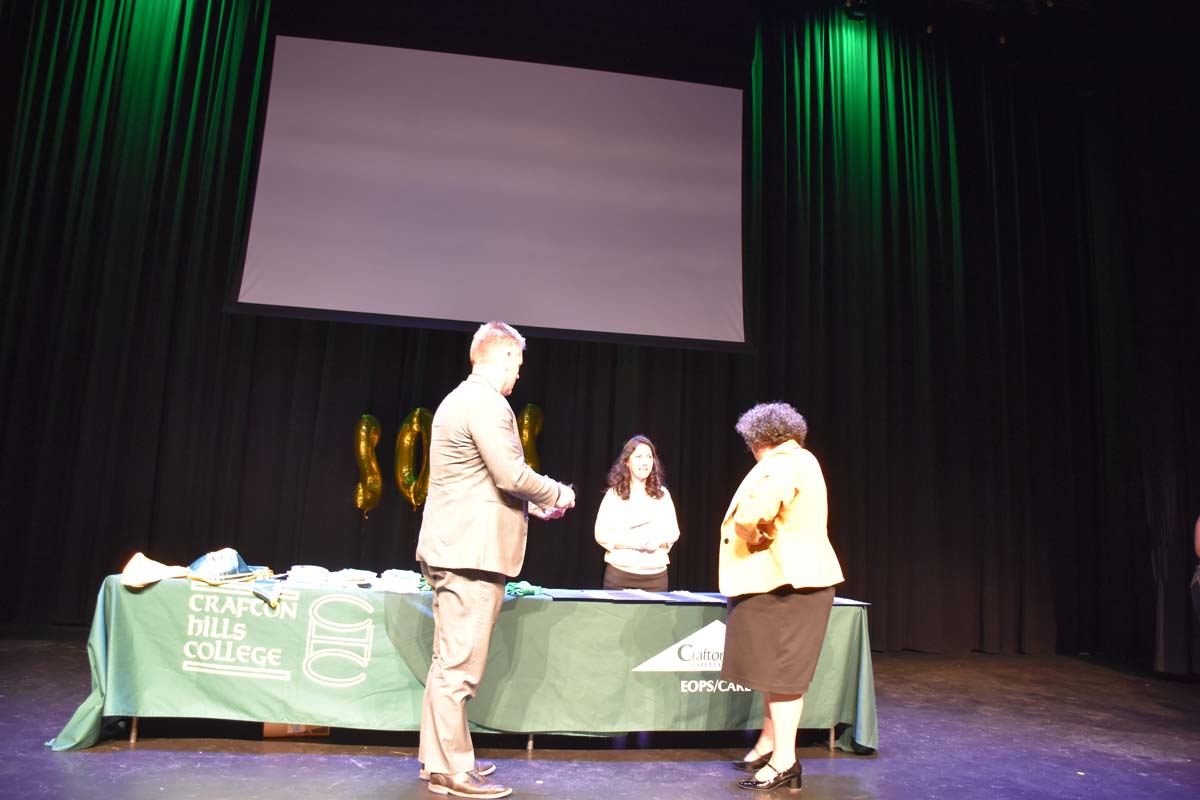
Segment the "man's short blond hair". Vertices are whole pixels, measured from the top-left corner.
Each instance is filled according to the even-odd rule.
[[[513,327],[503,322],[497,321],[489,321],[480,326],[472,338],[470,349],[470,361],[473,366],[488,361],[494,351],[513,342],[523,351],[526,345],[525,338]]]

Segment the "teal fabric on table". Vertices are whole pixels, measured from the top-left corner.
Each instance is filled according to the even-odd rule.
[[[51,745],[56,750],[82,749],[97,743],[104,717],[188,717],[277,722],[379,730],[416,730],[431,650],[432,622],[429,593],[393,594],[362,589],[284,589],[274,610],[243,586],[216,587],[174,578],[136,591],[125,590],[114,575],[104,580],[87,648],[92,670],[92,690]],[[615,734],[643,730],[738,730],[761,725],[759,695],[719,682],[724,606],[559,600],[538,594],[506,597],[493,637],[485,679],[467,709],[474,729],[515,733]],[[838,745],[848,750],[876,749],[878,741],[866,607],[835,605],[800,727],[840,729]]]
[[[542,593],[542,588],[525,581],[507,582],[505,588],[506,595],[521,596],[526,596],[540,594]],[[422,575],[417,582],[417,587],[422,591],[426,592],[431,591],[431,587],[426,578]]]
[[[98,741],[108,693],[107,671],[109,640],[109,627],[107,617],[106,591],[112,582],[109,578],[102,587],[97,602],[97,607],[89,635],[87,649],[91,672],[91,692],[74,713],[58,736],[45,744],[56,750],[68,750],[90,747]]]

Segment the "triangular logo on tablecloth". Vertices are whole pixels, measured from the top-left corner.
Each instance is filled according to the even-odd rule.
[[[633,672],[712,672],[719,671],[722,663],[725,634],[725,625],[721,620],[716,620],[665,649],[634,668]]]

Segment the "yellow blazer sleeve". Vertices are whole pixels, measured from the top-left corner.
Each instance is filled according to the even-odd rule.
[[[773,473],[766,473],[752,485],[739,501],[731,516],[736,535],[748,542],[757,541],[759,532],[771,540],[776,537],[775,520],[779,517],[781,509],[791,502],[798,491],[792,481],[781,478]]]

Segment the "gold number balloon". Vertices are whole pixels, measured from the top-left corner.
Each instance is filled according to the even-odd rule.
[[[540,459],[537,448],[537,437],[541,432],[543,424],[543,415],[541,410],[537,405],[530,403],[523,408],[518,416],[518,426],[526,463],[536,472],[541,472]]]
[[[355,434],[355,451],[361,479],[356,486],[355,501],[356,507],[362,510],[364,518],[379,503],[382,492],[382,475],[375,454],[375,449],[381,435],[381,426],[379,420],[370,414],[364,414],[359,419]]]
[[[432,422],[432,412],[419,406],[407,415],[402,424],[396,440],[394,463],[395,477],[400,492],[412,505],[414,512],[427,498],[429,475],[429,445]],[[418,436],[422,439],[422,464],[420,473],[416,474],[414,468],[414,457],[415,443]]]

